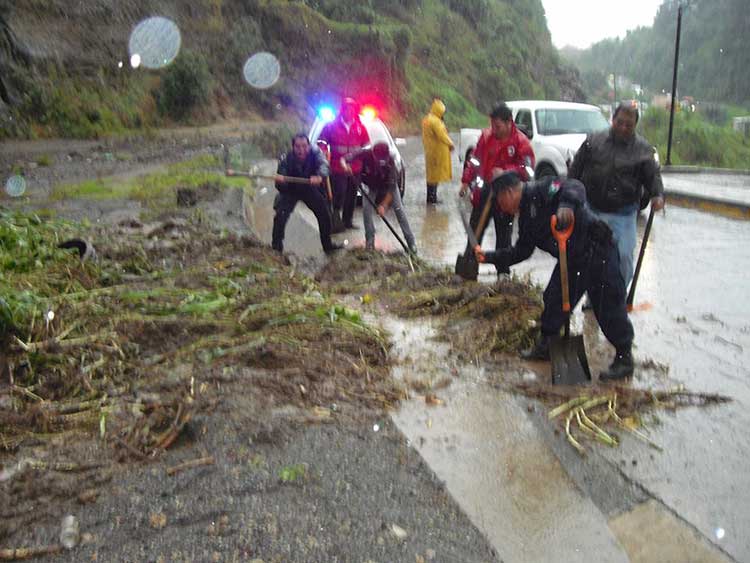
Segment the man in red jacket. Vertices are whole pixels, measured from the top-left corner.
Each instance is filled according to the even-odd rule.
[[[473,190],[472,197],[473,209],[470,222],[472,228],[476,229],[483,209],[491,191],[490,185],[493,178],[503,172],[516,172],[523,182],[529,180],[526,167],[534,168],[535,162],[534,152],[528,139],[516,126],[512,117],[512,110],[502,101],[490,113],[490,128],[483,130],[472,155],[479,163],[478,167],[470,163],[464,169],[460,191],[462,198],[466,193],[470,182],[478,175],[484,180],[484,188]],[[496,250],[500,250],[511,246],[511,239],[514,216],[503,213],[499,207],[493,205],[492,216],[494,221],[496,236]],[[509,273],[508,267],[498,267],[498,273]],[[486,223],[477,238],[480,244],[486,227]]]
[[[329,143],[331,154],[331,173],[330,178],[333,190],[333,227],[332,232],[337,233],[354,227],[352,220],[356,202],[356,196],[361,183],[361,175],[362,165],[361,160],[357,159],[348,164],[345,160],[346,156],[357,151],[370,142],[370,138],[366,129],[359,118],[359,106],[354,99],[347,97],[342,102],[339,113],[335,120],[327,124],[321,133],[319,138]]]

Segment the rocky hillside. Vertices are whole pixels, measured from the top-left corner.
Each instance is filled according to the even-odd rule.
[[[321,102],[334,101],[346,93],[377,104],[392,122],[413,128],[435,94],[447,100],[449,125],[484,123],[483,115],[497,99],[540,97],[582,100],[583,96],[577,71],[561,61],[551,42],[540,0],[370,0],[361,3],[344,0],[196,0],[189,2],[177,0],[88,0],[82,3],[65,0],[0,0],[0,136],[51,136],[90,137],[181,122],[202,123],[233,117],[276,119],[291,115],[307,120]],[[179,28],[180,50],[175,62],[162,69],[131,68],[128,41],[138,23],[153,15],[170,19]],[[278,82],[266,89],[251,88],[243,78],[243,66],[250,56],[264,50],[278,57],[282,73]]]

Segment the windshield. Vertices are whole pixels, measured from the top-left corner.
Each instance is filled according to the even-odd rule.
[[[542,135],[586,134],[601,130],[608,128],[609,124],[600,112],[595,110],[563,109],[540,109],[535,112],[538,132]]]

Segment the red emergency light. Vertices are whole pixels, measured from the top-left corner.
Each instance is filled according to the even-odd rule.
[[[360,112],[360,118],[365,121],[371,121],[377,117],[377,112],[374,107],[370,105],[365,105],[367,106],[363,106]]]

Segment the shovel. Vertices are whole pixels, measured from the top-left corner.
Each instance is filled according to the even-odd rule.
[[[477,281],[478,273],[479,266],[473,249],[478,245],[478,233],[482,233],[487,222],[490,211],[495,199],[492,193],[490,193],[481,214],[476,230],[472,231],[463,213],[458,209],[463,222],[469,239],[465,253],[457,255],[454,272],[458,275],[467,280]]]
[[[400,244],[404,250],[411,270],[414,274],[415,270],[411,257],[413,253],[403,239],[399,235],[385,216],[380,216],[383,221]],[[360,189],[359,192],[371,204],[373,211],[377,213],[377,205],[364,189]]]
[[[553,214],[551,218],[551,227],[552,233],[558,244],[561,281],[562,289],[562,311],[567,314],[563,337],[556,336],[551,339],[549,346],[551,361],[552,384],[575,385],[591,382],[591,376],[588,364],[582,335],[570,336],[570,313],[571,309],[569,295],[567,255],[567,241],[572,233],[574,225],[574,219],[565,231],[557,231],[557,217]]]
[[[641,246],[633,279],[632,280],[626,302],[627,310],[630,312],[634,310],[634,305],[633,305],[636,286],[644,257],[647,244],[652,226],[655,213],[652,205],[645,229]],[[649,308],[646,304],[643,308]]]

